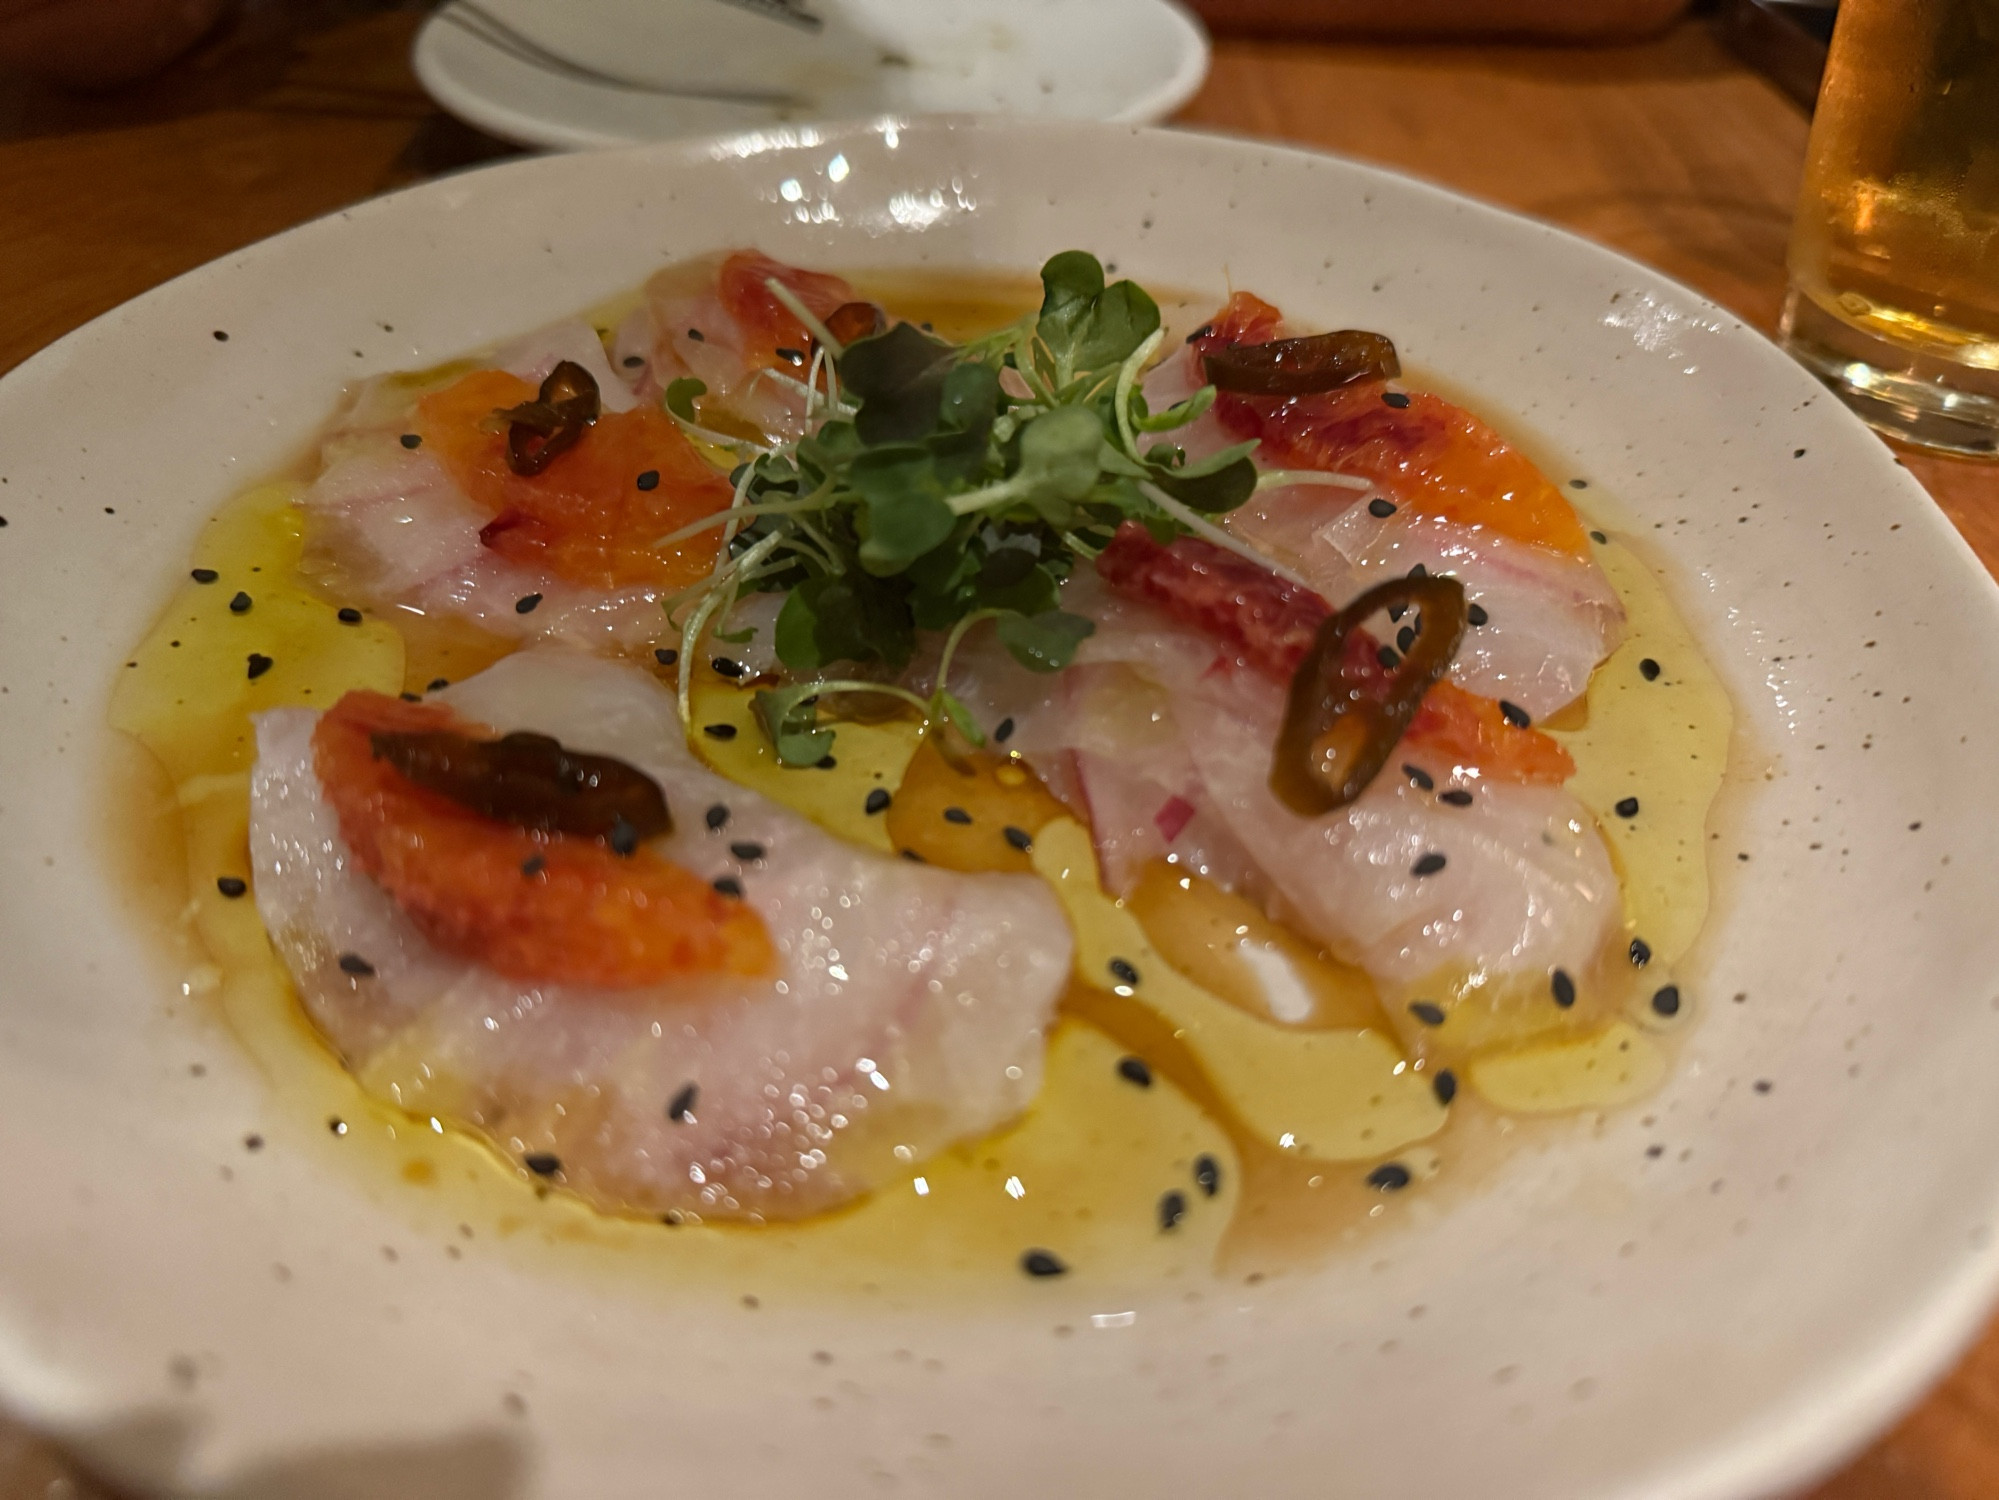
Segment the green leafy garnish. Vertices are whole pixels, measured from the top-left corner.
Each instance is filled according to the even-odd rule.
[[[830,753],[834,734],[819,718],[827,694],[866,692],[894,695],[977,746],[985,736],[966,706],[947,690],[951,660],[968,630],[990,620],[999,642],[1025,669],[1052,673],[1070,664],[1093,623],[1059,608],[1060,584],[1131,518],[1170,538],[1244,503],[1258,482],[1245,443],[1193,463],[1162,435],[1196,421],[1215,400],[1212,386],[1157,414],[1149,409],[1138,383],[1163,340],[1156,301],[1132,281],[1109,282],[1095,256],[1074,249],[1055,256],[1042,268],[1043,304],[1035,316],[959,347],[903,322],[837,350],[821,347],[827,391],[809,398],[822,419],[808,435],[770,451],[708,431],[697,414],[702,382],[677,379],[665,391],[664,408],[696,437],[733,446],[747,459],[732,475],[737,501],[730,510],[662,541],[711,525],[725,527],[726,548],[709,580],[668,603],[683,621],[682,696],[701,635],[747,590],[785,594],[774,632],[778,661],[800,680],[756,695],[756,715],[784,766],[814,765]],[[888,682],[820,675],[844,663],[892,676],[910,666],[924,631],[945,633],[928,699]]]

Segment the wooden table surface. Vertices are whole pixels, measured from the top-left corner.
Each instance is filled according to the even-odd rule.
[[[1695,18],[1655,41],[1610,49],[1346,45],[1221,41],[1208,83],[1179,118],[1187,125],[1320,146],[1396,167],[1570,227],[1665,270],[1767,329],[1773,325],[1784,285],[1783,256],[1808,127],[1799,108],[1729,55],[1706,22]],[[420,13],[361,0],[254,0],[234,27],[162,77],[112,98],[78,99],[0,79],[0,287],[0,372],[77,325],[171,276],[271,233],[378,192],[507,153],[507,148],[442,115],[418,88],[405,59]],[[1993,1326],[1960,1367],[1914,1412],[1810,1500],[1988,1500],[1999,1495],[1999,1325]],[[1999,467],[1909,455],[1903,458],[1989,565],[1999,570]],[[91,1494],[57,1485],[62,1460],[30,1436],[0,1426],[0,1500]]]

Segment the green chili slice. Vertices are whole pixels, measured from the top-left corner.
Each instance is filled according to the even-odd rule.
[[[1371,589],[1322,622],[1311,648],[1293,677],[1269,781],[1273,793],[1291,810],[1308,818],[1322,815],[1353,802],[1388,760],[1430,688],[1449,671],[1467,627],[1467,599],[1461,582],[1449,577],[1425,576],[1394,579]],[[1349,640],[1367,618],[1398,605],[1414,610],[1416,635],[1392,670],[1356,671],[1349,662]],[[1371,650],[1358,658],[1372,664]]]
[[[1385,335],[1361,330],[1343,330],[1324,334],[1220,348],[1206,354],[1203,361],[1207,380],[1219,390],[1242,394],[1288,396],[1322,393],[1368,378],[1395,378],[1401,370],[1394,344]]]
[[[493,819],[543,832],[610,838],[625,829],[633,839],[648,839],[671,830],[671,820],[662,788],[642,771],[618,759],[569,750],[553,737],[522,731],[486,741],[451,731],[378,732],[371,735],[371,751],[418,785]]]
[[[558,363],[542,383],[536,399],[498,412],[497,417],[507,423],[507,462],[512,471],[525,477],[540,473],[557,455],[575,445],[600,414],[600,391],[589,371],[576,362],[565,360]]]

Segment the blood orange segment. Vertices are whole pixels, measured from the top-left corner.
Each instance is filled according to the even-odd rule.
[[[411,704],[373,692],[350,692],[323,716],[314,734],[315,769],[358,866],[388,892],[428,939],[447,951],[520,981],[630,988],[706,973],[761,975],[775,962],[769,937],[755,911],[645,848],[621,857],[599,839],[535,833],[481,815],[411,781],[371,750],[370,735],[383,731],[478,731],[438,704]]]
[[[855,300],[851,286],[840,277],[788,266],[754,250],[736,251],[727,257],[718,272],[717,293],[719,301],[739,327],[743,355],[749,363],[765,367],[798,368],[801,375],[812,346],[811,337],[802,322],[772,294],[767,283],[775,278],[821,321],[843,304]]]
[[[1222,426],[1236,437],[1258,439],[1257,460],[1262,467],[1335,470],[1373,480],[1414,512],[1587,559],[1587,530],[1566,499],[1533,463],[1478,417],[1436,395],[1420,391],[1395,392],[1402,404],[1389,404],[1387,383],[1370,379],[1321,395],[1277,397],[1221,393],[1213,407]],[[1197,354],[1233,344],[1260,343],[1282,335],[1279,309],[1247,293],[1237,293],[1195,341]]]
[[[719,530],[661,549],[659,538],[731,504],[733,490],[665,413],[649,407],[602,415],[580,440],[535,476],[516,475],[506,461],[506,425],[495,413],[535,398],[535,386],[502,370],[474,371],[418,403],[415,424],[426,445],[489,520],[481,539],[501,556],[584,587],[608,589],[641,586],[676,588],[694,582],[712,568]]]

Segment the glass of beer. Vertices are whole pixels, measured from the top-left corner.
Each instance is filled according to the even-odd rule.
[[[1789,287],[1779,335],[1787,348],[1875,428],[1913,445],[1960,454],[1999,457],[1999,0],[1843,0],[1810,138],[1803,189],[1789,250]]]

